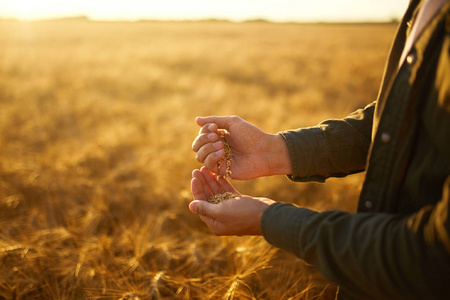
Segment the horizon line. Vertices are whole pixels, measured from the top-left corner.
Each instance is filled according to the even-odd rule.
[[[400,19],[395,17],[388,19],[347,20],[343,19],[329,20],[319,20],[321,19],[313,20],[286,20],[282,21],[276,20],[272,20],[269,18],[251,18],[239,20],[235,20],[227,18],[216,18],[212,17],[208,18],[175,18],[171,19],[167,18],[129,19],[124,18],[122,19],[93,18],[86,15],[72,15],[74,16],[55,17],[28,19],[30,20],[13,17],[6,17],[0,16],[0,22],[10,21],[19,22],[40,22],[63,21],[78,21],[101,22],[134,23],[143,22],[218,22],[241,23],[248,23],[255,22],[281,24],[360,24],[392,24],[399,23]]]

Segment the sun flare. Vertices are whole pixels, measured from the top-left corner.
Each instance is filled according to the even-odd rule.
[[[359,1],[349,0],[323,0],[319,1],[291,0],[276,1],[272,0],[249,0],[245,1],[239,0],[193,0],[189,1],[181,0],[152,1],[144,0],[113,0],[109,1],[103,0],[93,1],[81,0],[77,1],[69,0],[0,0],[0,18],[15,18],[23,20],[30,20],[67,17],[74,16],[87,16],[93,19],[102,20],[128,20],[151,19],[207,19],[211,18],[228,19],[238,21],[249,19],[267,19],[273,21],[382,21],[400,17],[409,0],[394,1],[388,0],[363,0]]]

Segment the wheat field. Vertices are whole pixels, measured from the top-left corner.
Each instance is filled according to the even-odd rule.
[[[269,245],[260,237],[217,237],[211,234],[198,217],[189,212],[191,171],[200,166],[190,148],[199,129],[194,121],[196,116],[236,114],[272,134],[287,129],[315,125],[326,118],[341,118],[375,99],[388,51],[396,29],[396,24],[274,24],[266,22],[95,22],[83,19],[35,22],[0,21],[0,299],[333,299],[337,286],[328,282],[312,267],[290,254]],[[234,183],[241,193],[294,203],[319,210],[341,209],[354,212],[364,174],[356,174],[343,179],[330,179],[324,184],[290,182],[284,175]]]

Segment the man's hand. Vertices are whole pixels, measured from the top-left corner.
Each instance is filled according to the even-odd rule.
[[[211,117],[199,117],[195,120],[201,128],[198,135],[193,143],[192,148],[196,153],[196,159],[203,164],[210,170],[221,175],[225,175],[225,167],[218,170],[217,163],[225,157],[224,146],[220,136],[224,135],[225,140],[229,145],[233,154],[231,165],[231,178],[247,180],[263,176],[292,174],[291,164],[286,143],[281,135],[277,134],[269,134],[264,132],[257,127],[236,116],[219,117],[213,116]]]
[[[204,167],[200,170],[194,170],[192,175],[191,188],[194,200],[190,203],[189,208],[191,211],[199,215],[201,219],[205,222],[214,235],[261,235],[261,218],[264,211],[267,207],[276,202],[266,198],[256,198],[241,195],[235,198],[233,198],[219,204],[212,204],[207,201],[212,196],[226,192],[239,193],[224,177],[218,176],[210,172],[207,168]]]

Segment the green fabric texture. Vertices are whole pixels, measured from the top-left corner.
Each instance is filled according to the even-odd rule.
[[[341,120],[328,120],[314,127],[281,132],[287,143],[294,172],[288,177],[296,182],[313,181],[322,182],[331,177],[339,177],[365,170],[367,171],[356,214],[333,211],[317,212],[290,204],[278,203],[272,205],[264,212],[261,223],[263,234],[269,243],[289,251],[316,267],[331,281],[340,285],[338,299],[448,299],[450,292],[450,69],[450,1],[446,4],[428,25],[408,54],[408,58],[399,68],[398,64],[409,30],[409,26],[422,2],[412,0],[399,28],[388,61],[377,101]]]

